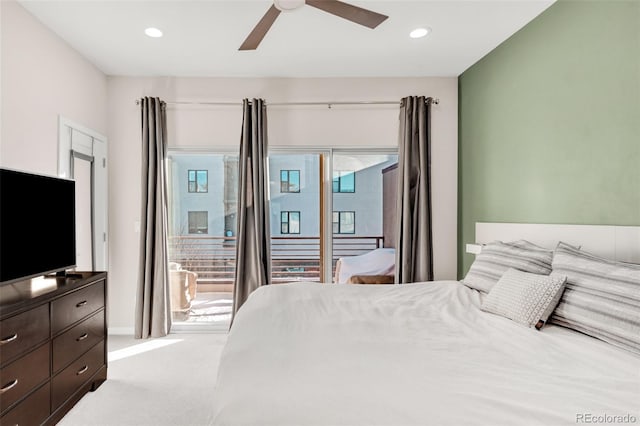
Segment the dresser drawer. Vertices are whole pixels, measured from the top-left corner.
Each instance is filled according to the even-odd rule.
[[[0,366],[4,365],[6,361],[10,360],[26,352],[49,338],[49,306],[46,304],[39,307],[3,320],[0,323]]]
[[[52,379],[52,409],[54,410],[63,403],[77,390],[87,381],[105,364],[104,353],[104,342],[103,340],[85,354],[62,371]]]
[[[17,360],[0,369],[0,412],[5,410],[5,409],[28,393],[38,385],[46,381],[49,377],[50,343],[47,343]]]
[[[4,426],[23,426],[40,425],[49,417],[50,411],[50,383],[48,382],[0,418],[0,424]]]
[[[104,281],[101,281],[86,288],[69,294],[51,303],[52,317],[52,334],[55,334],[72,324],[80,320],[104,306]]]
[[[53,369],[54,373],[66,366],[70,362],[77,358],[100,341],[104,339],[105,334],[104,331],[105,311],[102,310],[67,331],[53,340]]]

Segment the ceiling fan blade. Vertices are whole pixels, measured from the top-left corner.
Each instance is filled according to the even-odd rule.
[[[281,12],[273,4],[254,28],[240,47],[239,50],[255,50],[261,42]]]
[[[381,23],[389,17],[384,15],[346,3],[336,0],[306,0],[306,4],[340,17],[367,27],[372,29],[377,27]]]

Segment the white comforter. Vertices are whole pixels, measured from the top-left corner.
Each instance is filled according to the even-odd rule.
[[[253,293],[236,318],[223,353],[215,392],[212,423],[219,425],[522,425],[580,425],[579,416],[634,416],[640,423],[640,357],[584,335],[556,326],[547,326],[541,332],[521,326],[507,319],[479,311],[482,295],[454,281],[404,285],[329,285],[306,283],[266,286]]]

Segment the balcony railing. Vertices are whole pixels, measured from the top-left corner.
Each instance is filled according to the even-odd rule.
[[[198,273],[198,283],[207,284],[229,284],[233,283],[235,268],[236,237],[194,236],[170,236],[170,260],[181,264],[183,268]],[[272,237],[272,282],[284,282],[301,280],[310,281],[320,281],[320,242],[319,237]],[[343,257],[361,255],[377,248],[383,247],[383,236],[333,236],[333,243],[332,276],[335,275],[335,266],[338,258]]]

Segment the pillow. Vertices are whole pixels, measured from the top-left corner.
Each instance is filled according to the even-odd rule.
[[[554,253],[553,272],[567,276],[566,289],[550,322],[572,329],[634,352],[640,353],[640,265],[614,261],[601,258],[577,249],[565,243],[559,243]]]
[[[506,244],[514,246],[527,248],[532,249],[538,249],[540,250],[553,251],[537,245],[526,240],[522,239],[523,240],[519,240],[505,243]]]
[[[509,268],[541,275],[548,275],[551,271],[551,264],[553,255],[552,251],[536,247],[531,244],[527,245],[520,242],[506,243],[495,241],[483,246],[482,250],[476,257],[462,283],[470,287],[483,292],[488,292]]]
[[[539,329],[543,326],[558,303],[566,282],[566,276],[548,275],[540,275],[509,269],[493,287],[480,308],[484,311],[500,315],[527,326]]]

